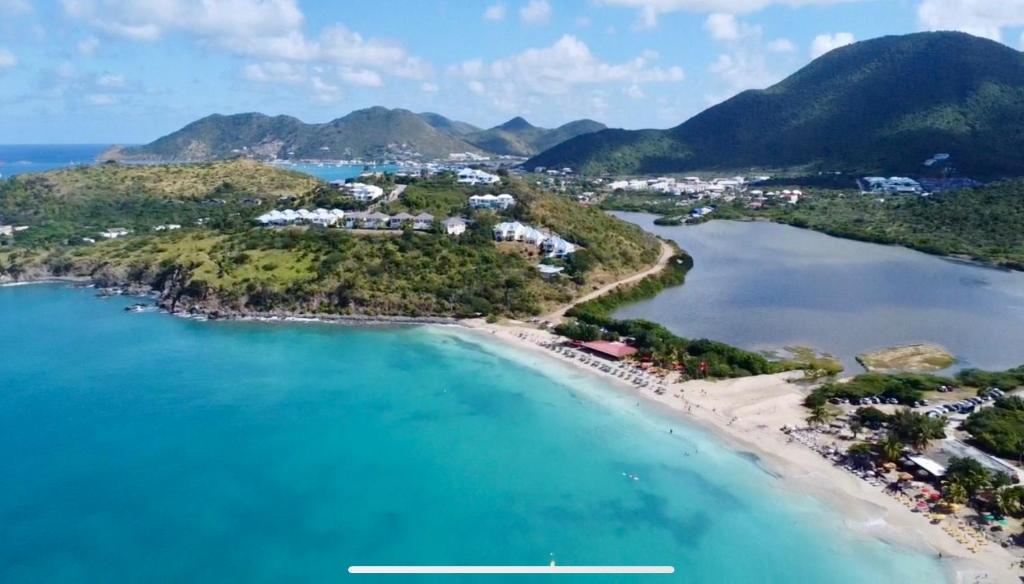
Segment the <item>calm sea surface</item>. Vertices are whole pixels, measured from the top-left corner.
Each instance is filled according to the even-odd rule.
[[[760,222],[713,221],[696,226],[656,227],[653,215],[634,213],[615,214],[659,235],[674,240],[694,257],[695,265],[683,286],[666,290],[653,299],[625,307],[616,313],[616,317],[652,319],[687,337],[715,339],[751,349],[774,350],[789,346],[809,346],[839,356],[850,371],[862,370],[853,358],[862,351],[913,342],[934,342],[946,347],[960,359],[957,366],[1002,369],[1024,364],[1024,273],[997,270],[936,257],[903,248],[847,240],[783,225]]]
[[[40,172],[82,164],[86,165],[95,163],[98,156],[107,149],[109,145],[92,144],[80,145],[0,145],[0,177],[4,177],[27,173]],[[327,181],[354,178],[364,172],[364,165],[346,165],[306,163],[281,165],[282,167],[306,173]],[[391,165],[372,166],[369,170],[383,172],[395,172],[398,167]]]
[[[633,399],[555,363],[539,366],[506,348],[437,328],[345,328],[337,326],[192,322],[154,313],[123,313],[128,299],[99,300],[88,291],[55,286],[0,287],[0,582],[308,582],[355,581],[343,572],[348,564],[547,564],[552,553],[561,564],[672,564],[678,575],[614,580],[620,582],[932,583],[943,578],[934,559],[847,534],[838,516],[812,499],[786,491],[746,456],[731,451],[710,436],[633,405]]]
[[[71,145],[0,145],[0,175],[5,177],[34,172],[42,172],[54,169],[80,164],[93,164],[97,158],[110,145],[93,144]]]

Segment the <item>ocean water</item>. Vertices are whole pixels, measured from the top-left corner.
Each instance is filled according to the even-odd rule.
[[[813,499],[786,490],[748,456],[729,450],[710,435],[635,404],[632,397],[555,363],[536,368],[502,345],[437,328],[353,328],[325,325],[195,322],[155,313],[129,314],[122,310],[130,299],[96,299],[90,291],[57,286],[0,287],[0,582],[317,582],[369,580],[344,573],[349,564],[547,564],[552,555],[561,564],[669,564],[678,568],[675,576],[557,578],[593,582],[934,583],[945,577],[935,559],[850,534],[837,515]],[[502,581],[555,581],[549,577],[506,577]],[[439,582],[442,578],[420,577],[390,581]]]
[[[4,177],[27,173],[46,171],[78,164],[92,164],[101,153],[107,149],[110,145],[92,144],[65,144],[61,145],[0,145],[0,174]]]
[[[620,318],[651,318],[683,336],[713,339],[756,350],[778,350],[788,346],[808,346],[840,357],[849,372],[863,371],[854,358],[861,352],[907,343],[928,342],[944,346],[960,360],[954,368],[972,367],[1004,369],[1024,364],[1024,274],[955,261],[904,248],[848,240],[789,226],[764,222],[711,221],[697,226],[654,226],[654,215],[636,213],[615,214],[663,237],[674,240],[694,257],[694,266],[683,286],[670,288],[654,298],[627,306],[615,313]]]
[[[395,173],[398,169],[398,165],[375,165],[365,169],[363,165],[350,165],[326,163],[321,164],[315,163],[288,163],[279,165],[284,168],[312,175],[324,181],[346,180],[357,177],[365,171]]]

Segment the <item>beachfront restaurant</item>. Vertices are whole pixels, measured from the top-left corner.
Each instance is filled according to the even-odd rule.
[[[606,359],[617,361],[624,359],[636,353],[637,349],[621,342],[605,341],[593,341],[582,343],[579,348],[584,351]]]

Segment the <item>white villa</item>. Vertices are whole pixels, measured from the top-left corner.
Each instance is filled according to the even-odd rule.
[[[884,193],[907,194],[919,194],[923,192],[923,188],[916,180],[906,177],[864,177],[858,181],[860,185],[862,193]]]
[[[485,195],[473,195],[469,197],[469,204],[471,208],[508,209],[516,204],[515,198],[509,194],[505,194],[493,195],[487,194]]]
[[[168,231],[177,230],[181,228],[181,224],[160,224],[162,225],[157,225],[153,227],[153,231]]]
[[[100,236],[107,239],[116,239],[124,236],[128,234],[130,230],[123,228],[110,228],[100,233]]]
[[[463,219],[456,217],[451,217],[443,220],[442,225],[447,235],[458,236],[462,234],[466,231],[466,223]]]
[[[361,183],[353,183],[344,186],[357,201],[365,202],[374,200],[384,195],[383,187]]]
[[[0,236],[5,236],[9,237],[14,235],[14,227],[10,225],[0,225]]]
[[[518,222],[505,222],[494,225],[493,232],[495,241],[513,241],[522,242],[538,246],[551,257],[563,257],[576,251],[576,246],[556,235],[545,233],[531,226],[523,224]]]
[[[496,175],[491,174],[484,171],[468,168],[463,168],[458,172],[457,181],[459,184],[478,185],[490,185],[499,182],[500,178]]]

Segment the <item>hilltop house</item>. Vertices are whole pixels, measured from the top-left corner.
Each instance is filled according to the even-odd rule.
[[[916,180],[906,177],[864,177],[858,181],[861,188],[862,193],[866,193],[877,194],[881,193],[902,194],[919,194],[923,192],[923,188]]]
[[[537,246],[551,257],[563,257],[576,251],[576,246],[556,235],[545,233],[531,226],[516,222],[503,222],[494,226],[493,231],[495,241],[513,241],[526,243]]]
[[[428,213],[423,212],[413,217],[413,230],[428,230],[433,226],[434,216]]]
[[[362,222],[362,227],[366,229],[380,229],[388,226],[390,219],[389,215],[379,212],[374,212],[366,214]]]
[[[410,214],[405,212],[401,212],[388,218],[388,227],[392,229],[399,229],[413,220],[413,216]]]
[[[107,239],[116,239],[124,236],[128,234],[130,230],[123,228],[110,228],[100,233],[100,236]]]
[[[0,225],[0,236],[5,236],[9,237],[14,235],[14,227],[10,225]]]
[[[541,242],[541,249],[552,257],[564,257],[576,251],[576,246],[570,242],[566,241],[558,236],[553,236]]]
[[[462,234],[466,231],[466,223],[463,219],[456,217],[451,217],[444,220],[442,224],[446,234],[454,236],[458,236]]]
[[[509,194],[505,194],[493,195],[487,194],[485,195],[474,195],[469,197],[469,204],[471,208],[508,209],[516,204],[515,198]]]
[[[500,181],[499,177],[481,170],[466,168],[458,171],[457,180],[458,184],[477,185],[489,185],[494,184]]]
[[[365,202],[372,201],[384,195],[383,187],[361,183],[353,183],[345,186],[356,201]]]

